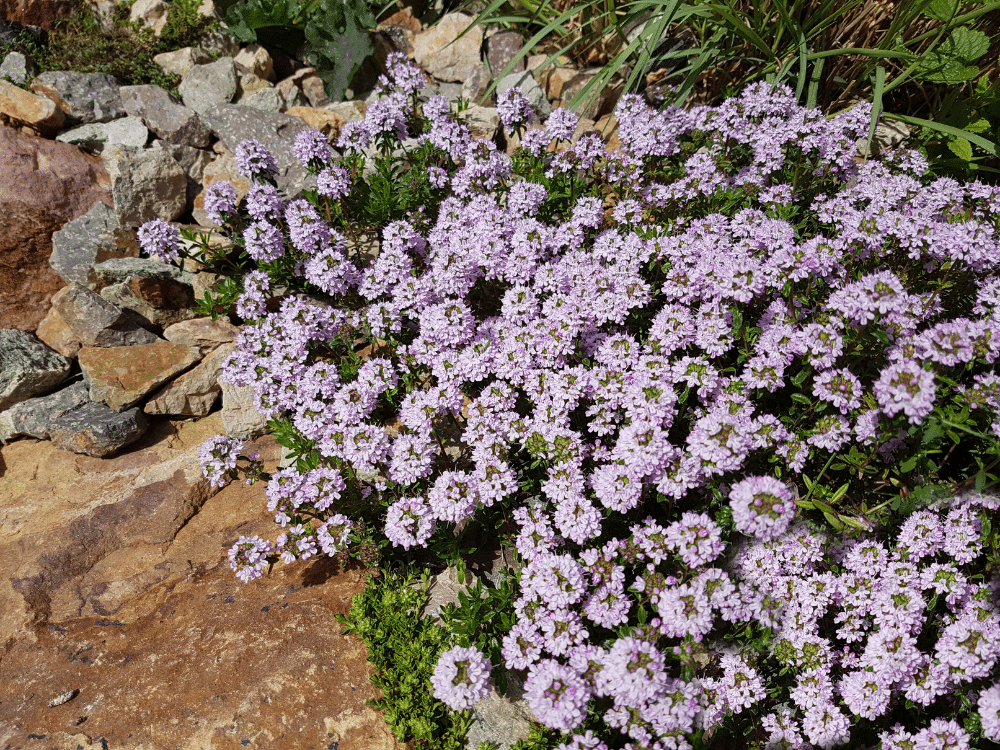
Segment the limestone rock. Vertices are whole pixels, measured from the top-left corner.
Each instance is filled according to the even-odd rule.
[[[139,278],[152,278],[173,280],[189,286],[192,282],[194,274],[188,271],[182,271],[178,267],[150,258],[126,257],[106,260],[95,265],[92,274],[98,287],[103,287],[127,281],[130,277]]]
[[[241,330],[225,319],[212,320],[209,316],[180,322],[165,328],[163,335],[165,339],[173,343],[198,348],[203,356],[225,344],[235,341]]]
[[[186,106],[194,110],[200,115],[214,106],[231,102],[237,91],[237,79],[235,66],[231,57],[223,57],[211,63],[193,66],[184,76],[178,89]]]
[[[520,87],[522,93],[530,104],[537,118],[544,119],[551,113],[552,107],[544,92],[534,78],[530,71],[506,76],[496,83],[496,92],[498,96],[515,87]]]
[[[185,197],[186,209],[185,213],[189,212],[194,206],[195,199],[201,191],[206,167],[213,161],[214,156],[212,152],[184,145],[173,144],[158,140],[153,142],[153,147],[163,149],[173,157],[185,172],[186,176],[186,192]]]
[[[149,149],[139,150],[115,147],[105,150],[102,156],[111,181],[115,210],[120,224],[125,227],[137,227],[146,222],[157,218],[169,221],[176,219],[184,212],[186,205],[187,177],[178,163],[164,149]]]
[[[258,411],[255,405],[256,397],[252,386],[237,387],[221,378],[222,398],[222,418],[225,434],[243,440],[247,440],[265,434],[267,430],[267,418]]]
[[[120,412],[134,405],[145,396],[198,361],[199,355],[196,349],[163,341],[127,347],[102,348],[84,347],[79,351],[79,362],[90,388],[91,399],[96,402],[106,402],[114,411]]]
[[[295,157],[293,148],[294,138],[302,130],[308,127],[302,119],[285,114],[269,113],[235,105],[220,104],[202,113],[202,120],[222,141],[232,152],[241,141],[253,138],[260,142],[272,152],[280,169],[276,181],[279,189],[297,192],[305,184],[306,170]]]
[[[551,101],[558,101],[564,99],[562,92],[564,86],[580,73],[577,69],[569,67],[555,67],[540,73],[536,72],[535,74],[540,84],[545,90],[547,98]]]
[[[166,25],[171,11],[171,6],[162,0],[137,0],[130,8],[130,20],[141,24],[152,29],[158,37]]]
[[[362,101],[346,101],[326,105],[323,109],[334,113],[338,115],[346,122],[360,121],[365,118],[367,107],[366,103]]]
[[[286,108],[305,106],[310,106],[310,102],[302,91],[296,78],[290,77],[277,82],[276,88],[285,102]]]
[[[60,131],[65,121],[65,114],[51,99],[28,92],[5,80],[0,80],[0,115],[19,125],[24,124],[43,134],[50,134]]]
[[[612,112],[622,91],[622,84],[604,86],[597,94],[585,107],[580,107],[577,112],[581,117],[596,120]],[[581,72],[565,83],[560,92],[560,98],[557,102],[557,106],[568,106],[572,100],[593,78],[594,74]]]
[[[19,86],[28,82],[39,73],[39,67],[32,58],[19,52],[14,51],[7,54],[0,65],[0,79],[9,78],[12,83]]]
[[[54,446],[77,453],[100,457],[112,455],[141,437],[149,425],[148,420],[142,412],[136,408],[119,413],[100,403],[87,403],[52,421],[49,427],[50,438]]]
[[[52,389],[69,377],[70,361],[48,347],[32,334],[13,329],[0,329],[0,411]]]
[[[304,77],[301,81],[300,86],[302,91],[311,106],[315,108],[319,108],[324,107],[330,103],[330,100],[325,92],[324,85],[321,78],[316,74]]]
[[[157,64],[165,73],[182,76],[195,66],[212,62],[211,54],[202,47],[186,47],[177,50],[161,53],[153,57],[153,62]]]
[[[144,408],[145,414],[161,414],[195,416],[201,417],[208,414],[221,393],[220,377],[225,362],[235,347],[232,343],[222,345],[213,351],[193,369],[170,382],[148,400]]]
[[[65,114],[68,124],[98,122],[108,122],[126,115],[119,92],[120,84],[113,76],[103,73],[82,73],[71,71],[47,71],[36,77],[31,84],[32,91],[51,98]]]
[[[231,36],[220,30],[215,30],[202,36],[199,42],[199,46],[207,51],[211,55],[234,56],[240,51],[240,42]]]
[[[483,40],[482,27],[474,28],[459,39],[459,35],[471,26],[474,17],[461,13],[449,13],[444,16],[433,26],[416,35],[414,42],[414,60],[433,77],[443,81],[464,81],[480,61],[480,50]]]
[[[266,89],[273,89],[275,84],[253,73],[244,73],[239,77],[237,92],[237,103],[245,97]]]
[[[192,309],[194,298],[191,284],[168,277],[142,276],[130,276],[121,282],[104,287],[100,293],[103,298],[125,310],[131,310],[156,327],[161,328],[196,316]]]
[[[142,328],[120,309],[82,285],[72,283],[55,295],[52,301],[52,309],[72,332],[77,342],[86,347],[126,347],[153,343],[160,340],[156,335]]]
[[[496,689],[492,689],[487,697],[473,706],[473,722],[467,734],[467,748],[477,748],[482,742],[490,743],[500,750],[507,750],[519,740],[528,740],[531,723],[537,720],[523,696],[523,685],[514,686],[518,678],[508,671],[506,676],[508,681],[508,696],[501,696]],[[512,695],[518,696],[516,700],[512,700]]]
[[[206,148],[211,142],[211,133],[202,123],[194,110],[175,101],[168,93],[158,86],[152,85],[122,86],[121,95],[123,104],[129,115],[141,118],[158,137],[170,143],[185,145],[197,148]]]
[[[139,256],[139,248],[134,234],[121,229],[114,211],[103,203],[97,202],[86,214],[67,223],[52,235],[53,250],[49,260],[50,267],[67,283],[74,282],[93,288],[98,285],[99,280],[93,274],[94,265],[113,258],[134,257]]]
[[[339,137],[341,129],[346,122],[342,116],[328,108],[320,109],[309,107],[294,107],[286,110],[286,114],[291,116],[300,117],[311,127],[323,133],[331,143],[335,143]]]
[[[278,89],[272,86],[261,88],[250,94],[240,96],[236,102],[241,106],[248,107],[266,112],[279,113],[285,108],[285,101]]]
[[[500,126],[500,120],[496,109],[471,105],[463,114],[466,123],[469,128],[473,138],[477,140],[492,140]]]
[[[41,439],[49,437],[52,422],[70,411],[90,402],[89,388],[85,382],[78,382],[49,395],[25,400],[0,413],[0,441],[6,441],[22,435]]]
[[[245,47],[235,56],[234,61],[237,71],[244,74],[249,73],[271,82],[275,81],[274,61],[268,51],[259,44],[252,44]]]
[[[468,78],[462,83],[461,97],[474,104],[484,106],[490,106],[495,102],[495,98],[489,90],[492,80],[487,67],[481,64],[473,69]]]
[[[76,145],[90,152],[100,153],[107,146],[116,145],[135,148],[145,148],[149,138],[149,132],[141,119],[136,117],[125,117],[106,123],[88,123],[61,133],[56,137],[57,141]]]

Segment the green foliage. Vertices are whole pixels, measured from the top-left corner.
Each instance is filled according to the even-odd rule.
[[[255,42],[274,46],[294,56],[304,44],[306,54],[322,78],[327,95],[334,100],[341,99],[352,78],[374,49],[367,33],[375,27],[375,18],[366,0],[240,0],[229,8],[225,18],[229,34],[246,43]]]
[[[428,599],[427,588],[428,579],[384,571],[382,577],[370,580],[364,592],[353,599],[348,617],[338,614],[338,621],[343,625],[342,634],[359,636],[368,646],[368,659],[376,668],[371,683],[383,693],[383,698],[367,702],[369,706],[382,712],[400,742],[413,741],[416,748],[439,750],[462,750],[465,746],[465,737],[471,722],[471,712],[453,712],[443,703],[433,697],[430,679],[440,653],[448,647],[448,631],[421,616]]]
[[[198,11],[200,0],[174,0],[167,24],[158,38],[151,29],[129,20],[129,6],[122,4],[115,9],[109,28],[105,28],[94,10],[84,2],[80,2],[72,14],[54,22],[47,46],[38,46],[27,36],[0,48],[0,58],[12,50],[31,56],[42,71],[70,70],[87,73],[106,73],[112,75],[123,85],[155,84],[176,95],[180,77],[166,74],[151,58],[161,53],[196,44],[202,36],[218,27],[218,21],[204,19]]]

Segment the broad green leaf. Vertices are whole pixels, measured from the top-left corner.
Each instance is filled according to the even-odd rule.
[[[913,70],[913,77],[932,83],[954,85],[970,80],[980,74],[980,69],[975,66],[968,66],[956,57],[943,55],[937,52],[929,52],[923,56],[919,63]]]
[[[963,26],[953,30],[949,39],[943,46],[945,54],[952,54],[965,62],[972,63],[988,53],[990,46],[989,37],[983,32]],[[952,49],[947,49],[950,42]]]
[[[952,18],[958,11],[960,0],[932,0],[923,10],[923,14],[938,21],[945,22]]]

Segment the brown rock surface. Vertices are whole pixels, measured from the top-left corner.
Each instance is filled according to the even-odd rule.
[[[170,382],[148,400],[144,408],[145,414],[161,414],[195,416],[204,416],[208,414],[221,393],[221,386],[219,379],[225,362],[235,348],[235,344],[230,343],[222,345],[210,353],[204,360],[191,370]]]
[[[0,114],[17,125],[24,124],[41,133],[54,136],[64,124],[65,115],[51,99],[24,90],[5,80],[0,80]]]
[[[135,404],[162,384],[191,367],[201,357],[197,349],[164,341],[132,346],[106,348],[96,347],[83,347],[78,354],[79,363],[90,386],[91,400],[102,401],[116,411],[122,411]]]
[[[300,117],[311,127],[323,133],[331,143],[335,143],[339,137],[341,129],[346,122],[339,114],[328,110],[309,107],[292,107],[286,110],[285,114]]]
[[[15,21],[27,25],[35,25],[50,30],[57,19],[70,15],[80,5],[73,0],[0,0],[0,17],[10,21]]]
[[[221,429],[218,415],[196,422],[161,422],[127,454],[104,460],[61,452],[47,443],[17,442],[0,448],[0,564],[6,573],[0,584],[0,738],[4,746],[32,748],[41,734],[44,748],[234,748],[379,750],[397,747],[383,719],[363,704],[373,697],[363,644],[341,635],[333,615],[347,611],[351,597],[362,590],[365,574],[356,570],[343,571],[326,558],[286,567],[279,564],[270,576],[244,585],[228,568],[224,552],[242,534],[275,536],[262,485],[233,484],[215,494],[201,477],[196,448]],[[279,454],[275,442],[268,437],[250,446],[273,472]],[[62,705],[49,708],[49,701],[70,691],[80,691]]]
[[[84,154],[75,146],[24,135],[8,127],[0,126],[0,156],[4,169],[4,179],[0,181],[0,283],[0,319],[5,327],[33,331],[47,313],[51,296],[65,284],[48,264],[52,251],[52,234],[67,222],[84,214],[98,201],[111,205],[110,181],[99,158]]]
[[[226,319],[213,320],[205,317],[180,322],[165,328],[163,336],[169,341],[175,343],[193,347],[198,347],[203,355],[225,343],[235,341],[241,330]]]

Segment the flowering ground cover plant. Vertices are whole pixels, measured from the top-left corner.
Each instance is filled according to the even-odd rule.
[[[253,186],[243,205],[225,184],[214,187],[205,205],[234,243],[230,250],[197,250],[204,262],[243,270],[213,303],[247,321],[224,375],[237,386],[250,385],[294,461],[270,477],[228,437],[203,447],[207,477],[263,479],[280,533],[274,541],[242,537],[228,553],[237,576],[250,581],[275,563],[349,553],[390,567],[402,559],[458,564],[479,539],[498,534],[516,562],[516,581],[488,591],[489,617],[473,595],[445,614],[453,636],[432,677],[434,695],[459,713],[517,676],[552,748],[804,747],[966,748],[1000,740],[997,499],[991,493],[1000,460],[1000,243],[1000,189],[928,177],[925,158],[909,151],[859,163],[855,143],[868,133],[871,111],[864,104],[830,118],[798,106],[789,90],[756,84],[717,108],[654,112],[627,95],[617,109],[621,147],[610,153],[595,134],[574,139],[576,116],[558,109],[542,128],[526,129],[531,112],[517,91],[501,97],[497,110],[521,143],[511,158],[490,142],[476,141],[440,95],[419,103],[420,78],[398,57],[365,119],[344,128],[337,161],[318,132],[300,135],[295,152],[316,176],[316,188],[291,201],[275,191],[275,160],[256,142],[241,143],[235,157]],[[180,237],[163,226],[144,229],[144,247],[165,258],[181,249]]]

